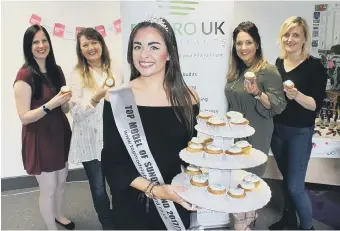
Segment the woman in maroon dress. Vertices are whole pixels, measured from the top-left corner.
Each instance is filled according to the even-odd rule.
[[[70,144],[71,132],[69,123],[65,114],[68,110],[68,102],[73,94],[70,92],[62,94],[60,90],[65,83],[65,78],[60,67],[56,64],[50,38],[46,30],[42,26],[34,25],[26,30],[24,37],[23,46],[25,62],[18,72],[14,85],[14,90],[17,112],[22,123],[22,155],[24,167],[28,174],[35,175],[39,184],[40,192],[39,204],[41,214],[48,229],[57,230],[56,222],[68,229],[74,229],[75,224],[62,215],[62,200],[65,187],[68,168],[67,163]]]

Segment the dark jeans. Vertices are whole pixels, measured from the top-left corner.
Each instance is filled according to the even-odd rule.
[[[98,215],[98,218],[102,226],[103,230],[110,230],[114,229],[112,212],[110,209],[110,201],[106,191],[105,183],[105,179],[102,173],[101,166],[101,162],[97,160],[91,160],[93,161],[82,162],[83,165],[89,180],[89,183],[93,201],[94,206],[96,211]]]
[[[300,219],[300,226],[306,229],[312,227],[312,207],[310,199],[305,188],[305,178],[309,160],[310,158],[312,147],[312,138],[314,131],[314,126],[301,128],[292,127],[279,124],[275,124],[271,144],[271,148],[280,171],[283,177],[284,203],[286,210],[297,212]]]

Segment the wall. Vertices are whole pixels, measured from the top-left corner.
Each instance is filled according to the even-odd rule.
[[[2,122],[1,170],[1,178],[27,175],[22,166],[21,149],[21,124],[16,112],[12,86],[18,70],[23,63],[22,41],[25,30],[30,26],[29,21],[31,14],[35,13],[44,19],[61,23],[72,26],[76,26],[93,27],[102,24],[107,25],[120,17],[120,2],[97,2],[91,1],[85,2],[62,2],[58,1],[48,2],[7,2],[2,2],[2,70],[1,74]],[[76,63],[76,40],[67,40],[51,35],[52,43],[57,63],[62,67],[66,78]],[[107,32],[106,42],[110,52],[114,68],[121,69],[122,64],[121,35],[114,32]],[[75,168],[79,166],[70,165],[70,168]]]
[[[12,177],[26,174],[22,167],[21,154],[21,125],[16,112],[12,89],[12,85],[18,69],[22,64],[22,39],[24,32],[29,25],[28,21],[32,13],[36,13],[44,18],[51,20],[58,20],[63,23],[84,26],[94,26],[100,24],[108,24],[120,16],[119,2],[83,2],[26,2],[20,3],[2,2],[2,39],[2,82],[1,86],[2,102],[2,168],[1,177]],[[312,19],[315,4],[327,3],[327,2],[311,1],[283,1],[279,2],[275,1],[265,1],[261,2],[253,1],[236,1],[235,6],[234,19],[233,23],[234,27],[241,22],[247,20],[252,21],[258,26],[262,40],[263,47],[265,55],[272,64],[278,56],[278,47],[276,43],[280,27],[283,21],[288,17],[294,15],[298,15],[305,18],[311,27]],[[75,48],[75,42],[61,39],[52,36],[52,42],[58,64],[62,67],[66,75],[70,72],[76,61]],[[122,58],[122,46],[121,35],[115,35],[110,33],[106,40],[112,57],[116,62],[116,66],[121,67],[123,62],[125,62],[125,54]],[[333,1],[328,3],[340,3]],[[72,169],[77,166],[71,166]]]

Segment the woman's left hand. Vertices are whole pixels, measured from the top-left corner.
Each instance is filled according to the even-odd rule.
[[[251,82],[247,80],[245,80],[244,83],[245,88],[248,93],[253,95],[258,93],[259,91],[259,87],[258,89],[257,82],[255,81]]]
[[[286,93],[287,98],[291,100],[294,99],[295,99],[299,92],[297,88],[294,88],[290,89],[284,88],[284,92]]]

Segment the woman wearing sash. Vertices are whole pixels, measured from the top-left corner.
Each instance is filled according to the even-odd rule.
[[[94,207],[98,215],[98,218],[104,230],[113,230],[113,225],[110,208],[110,201],[106,191],[105,182],[102,173],[100,159],[101,161],[101,152],[103,145],[103,124],[102,117],[104,101],[104,97],[108,88],[120,85],[121,79],[118,75],[114,75],[111,66],[111,61],[108,49],[103,38],[99,32],[92,28],[84,28],[78,33],[77,38],[76,53],[77,51],[78,62],[68,81],[73,93],[70,103],[70,110],[73,120],[73,129],[69,157],[69,161],[74,164],[82,164],[84,168],[88,178],[93,201]],[[107,86],[106,80],[111,80],[112,86]]]
[[[128,48],[128,60],[131,70],[130,86],[135,100],[145,133],[147,144],[164,180],[165,184],[159,185],[142,177],[137,170],[126,146],[119,132],[119,126],[117,118],[113,116],[112,106],[107,97],[104,106],[103,118],[104,126],[104,145],[102,153],[102,164],[103,172],[111,189],[113,198],[113,211],[115,222],[115,227],[119,229],[140,230],[163,230],[167,228],[163,222],[153,200],[148,199],[151,197],[173,201],[181,220],[187,229],[190,224],[190,205],[177,195],[176,191],[186,190],[184,186],[176,186],[170,185],[173,178],[181,171],[179,153],[187,145],[194,133],[195,118],[199,110],[197,93],[186,85],[182,76],[179,62],[178,49],[174,32],[170,25],[164,18],[152,18],[138,24],[131,32]]]

